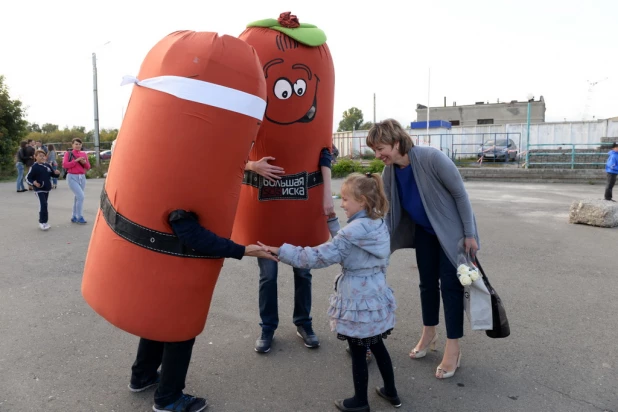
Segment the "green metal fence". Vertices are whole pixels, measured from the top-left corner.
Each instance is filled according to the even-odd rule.
[[[597,143],[566,143],[536,144],[528,144],[528,149],[525,156],[525,164],[526,168],[537,166],[544,166],[548,165],[557,166],[567,166],[571,169],[575,169],[578,166],[601,166],[606,164],[607,151],[611,148],[612,143],[603,142]],[[569,159],[568,161],[535,162],[530,159],[538,156],[556,157],[561,156],[563,161],[565,157]],[[547,152],[541,151],[539,152],[533,151],[537,148],[557,147],[561,147],[557,151]],[[599,161],[589,161],[591,157],[598,157]],[[588,149],[593,150],[591,146],[596,147],[597,151],[589,151]],[[588,159],[582,159],[582,156],[588,156]],[[584,149],[579,149],[582,145]]]

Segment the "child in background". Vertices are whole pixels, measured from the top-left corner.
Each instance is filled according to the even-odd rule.
[[[40,205],[39,216],[39,226],[41,230],[45,231],[49,229],[48,220],[48,198],[49,192],[52,188],[52,176],[56,176],[59,175],[59,171],[54,171],[50,165],[46,163],[47,155],[44,150],[36,150],[35,155],[36,163],[33,164],[26,177],[27,184],[33,186],[35,193],[39,200]]]
[[[336,407],[342,411],[366,412],[370,410],[368,400],[368,373],[366,353],[369,348],[372,352],[384,381],[384,387],[376,387],[377,394],[396,407],[402,406],[395,385],[393,368],[390,356],[383,341],[391,332],[395,324],[396,302],[391,288],[387,285],[385,276],[390,254],[390,238],[388,229],[383,217],[388,209],[388,204],[380,175],[368,173],[364,175],[355,173],[347,177],[341,187],[342,205],[348,219],[348,225],[341,230],[335,214],[329,216],[328,224],[333,240],[317,247],[300,247],[284,244],[280,248],[262,245],[266,251],[278,256],[281,262],[300,268],[322,268],[338,263],[342,265],[342,272],[336,279],[334,292],[331,296],[328,313],[332,330],[337,332],[339,340],[347,340],[352,357],[352,368],[355,393],[351,398],[335,401]]]

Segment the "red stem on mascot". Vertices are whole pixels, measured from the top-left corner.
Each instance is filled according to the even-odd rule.
[[[301,246],[315,246],[328,240],[329,236],[323,209],[324,189],[319,160],[322,149],[332,147],[332,136],[335,74],[333,62],[324,32],[312,24],[300,23],[296,16],[287,11],[277,19],[268,19],[251,23],[239,37],[255,49],[260,59],[267,85],[268,101],[264,121],[259,131],[257,140],[250,154],[250,161],[257,161],[267,156],[275,157],[274,165],[282,167],[286,174],[273,183],[250,171],[246,172],[232,237],[233,241],[243,244],[261,242],[271,245],[280,245],[285,242]]]

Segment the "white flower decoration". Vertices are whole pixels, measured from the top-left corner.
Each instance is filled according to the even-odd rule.
[[[457,271],[458,274],[463,275],[467,274],[469,271],[469,267],[466,265],[464,264],[462,264],[458,266]]]
[[[466,286],[471,285],[472,281],[469,275],[462,275],[460,276],[459,277],[460,283],[464,286]]]
[[[478,270],[472,270],[468,273],[470,277],[472,282],[473,282],[479,279],[480,277]]]

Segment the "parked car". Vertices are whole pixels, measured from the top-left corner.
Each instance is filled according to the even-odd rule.
[[[515,161],[518,153],[518,149],[512,139],[488,139],[479,147],[477,157],[483,159],[483,161],[487,160],[491,160],[495,161],[500,160],[505,161]]]
[[[103,160],[109,160],[111,159],[112,151],[110,150],[105,150],[100,152],[100,159]]]

